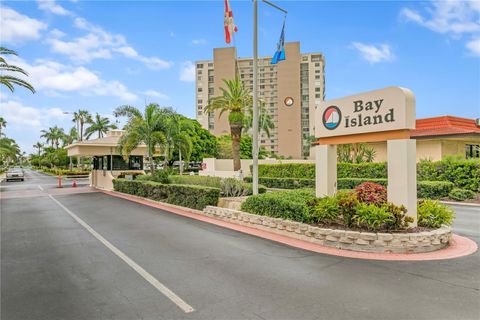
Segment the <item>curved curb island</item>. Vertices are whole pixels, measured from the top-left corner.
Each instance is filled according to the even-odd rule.
[[[208,206],[202,211],[206,215],[218,219],[229,222],[262,230],[318,244],[324,246],[347,250],[374,253],[423,253],[436,251],[447,247],[452,239],[452,235],[451,228],[446,226],[441,228],[425,232],[411,233],[376,233],[333,229],[317,227],[303,223],[252,214],[236,210],[212,206]]]

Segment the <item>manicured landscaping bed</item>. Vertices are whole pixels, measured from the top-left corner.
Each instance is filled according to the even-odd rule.
[[[202,186],[192,185],[167,184],[151,181],[143,181],[120,179],[113,179],[114,190],[120,192],[138,196],[185,207],[200,210],[209,205],[217,205],[220,194],[220,189]]]

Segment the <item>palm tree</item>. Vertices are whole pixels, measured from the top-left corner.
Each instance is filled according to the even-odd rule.
[[[38,149],[38,157],[42,156],[41,155],[41,151],[44,145],[40,142],[38,142],[32,146],[37,149]]]
[[[78,134],[76,127],[72,127],[67,135],[66,133],[62,140],[64,146],[67,145],[73,144],[76,140],[77,142]]]
[[[0,138],[0,159],[5,162],[7,162],[7,164],[12,161],[15,160],[20,153],[20,149],[18,145],[16,144],[15,140],[8,138]]]
[[[20,79],[13,75],[5,74],[5,72],[21,73],[26,76],[28,76],[27,72],[21,68],[14,65],[8,64],[4,57],[0,56],[0,84],[4,85],[12,92],[14,92],[14,84],[25,88],[29,90],[33,93],[35,93],[35,90],[33,86],[24,80]],[[17,56],[17,53],[15,51],[8,49],[4,47],[0,47],[0,55],[12,55]]]
[[[211,99],[205,109],[205,112],[215,112],[216,110],[220,110],[220,117],[225,112],[229,112],[228,117],[232,140],[232,150],[234,166],[234,171],[238,171],[241,167],[240,158],[240,143],[242,131],[244,124],[246,111],[252,107],[253,100],[249,90],[243,86],[240,80],[237,78],[234,80],[223,80],[227,88],[220,88],[222,95]]]
[[[109,118],[107,117],[102,117],[97,113],[95,116],[95,120],[92,121],[90,127],[88,127],[85,131],[85,135],[86,139],[89,139],[95,132],[98,133],[98,138],[102,138],[105,133],[111,129],[115,129],[118,127],[114,124],[111,124]]]
[[[182,153],[185,157],[185,159],[189,159],[193,148],[191,139],[187,132],[193,130],[193,126],[191,122],[186,120],[184,117],[177,113],[173,113],[168,115],[167,122],[167,141],[169,146],[171,146],[170,150],[174,151],[173,150],[174,148],[178,148],[180,166],[179,164],[180,174],[183,174]]]
[[[46,143],[51,143],[52,149],[55,145],[55,149],[59,148],[60,141],[64,139],[65,135],[63,128],[59,128],[58,126],[54,126],[53,128],[51,127],[47,130],[43,130],[41,131],[42,133],[41,137],[46,139]]]
[[[273,117],[269,114],[267,112],[264,102],[260,100],[259,103],[259,133],[264,132],[269,138],[270,136],[270,130],[273,130],[275,127],[274,120],[273,122]],[[247,115],[245,117],[245,121],[244,126],[247,130],[252,128],[253,126],[253,108],[249,108],[248,111]]]
[[[134,107],[125,105],[117,108],[114,112],[114,116],[128,116],[128,121],[125,127],[125,134],[120,137],[119,144],[119,148],[123,156],[127,158],[133,150],[139,146],[142,142],[146,144],[151,173],[153,174],[154,170],[153,155],[157,146],[165,145],[167,141],[165,134],[166,123],[167,119],[166,115],[158,105],[152,103],[146,106],[143,115],[140,110]]]
[[[78,112],[74,112],[74,116],[72,120],[74,122],[76,122],[77,126],[77,130],[79,134],[78,141],[83,141],[84,131],[84,125],[92,122],[92,117],[88,110],[78,110]]]
[[[0,117],[0,138],[3,135],[2,130],[2,128],[6,128],[6,124],[7,124],[6,120],[2,117]]]

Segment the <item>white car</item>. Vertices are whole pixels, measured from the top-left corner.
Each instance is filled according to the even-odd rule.
[[[15,168],[10,168],[6,173],[6,180],[7,182],[11,180],[19,180],[24,181],[24,172],[22,168],[14,167]]]

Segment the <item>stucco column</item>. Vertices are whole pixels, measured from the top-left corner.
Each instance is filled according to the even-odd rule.
[[[404,205],[408,210],[407,215],[414,218],[414,222],[410,226],[417,226],[417,199],[416,166],[416,140],[410,139],[400,139],[396,140],[387,140],[388,168],[388,186],[387,190],[388,194],[388,201],[393,203],[396,205]]]
[[[315,148],[316,170],[316,197],[332,196],[336,194],[337,188],[337,145],[317,145]]]

